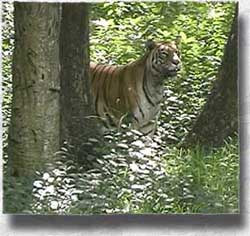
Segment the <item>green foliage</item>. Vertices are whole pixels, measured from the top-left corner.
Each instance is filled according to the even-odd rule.
[[[12,11],[13,13],[13,6],[12,4],[8,4],[4,3],[2,9],[2,19],[3,23],[2,34],[2,54],[3,58],[2,71],[2,92],[3,96],[2,103],[3,125],[2,124],[3,130],[3,136],[2,136],[4,155],[4,161],[7,162],[6,152],[7,144],[7,133],[10,120],[10,111],[12,95],[12,83],[11,85],[12,77],[12,70],[11,72],[13,50],[14,46],[14,33],[13,16]]]
[[[128,3],[120,2],[118,3],[112,3],[92,4],[90,27],[91,60],[99,63],[124,64],[139,58],[144,54],[146,41],[152,39],[159,41],[165,41],[174,40],[179,34],[182,38],[181,49],[183,67],[182,71],[177,80],[171,80],[166,82],[165,88],[166,99],[162,107],[163,111],[160,121],[160,127],[164,128],[165,138],[171,143],[175,143],[180,141],[187,134],[205,102],[206,98],[210,91],[212,83],[215,79],[218,72],[218,68],[221,62],[223,51],[230,28],[234,13],[235,3],[204,3],[186,2]]]
[[[129,131],[115,138],[108,137],[114,146],[109,153],[105,155],[95,163],[95,168],[79,176],[79,186],[88,191],[83,191],[79,196],[79,200],[69,212],[76,214],[111,213],[134,213],[138,214],[147,213],[233,213],[238,211],[238,191],[239,163],[238,146],[236,140],[231,140],[223,147],[217,150],[206,151],[197,146],[195,150],[187,150],[175,148],[169,148],[163,145],[157,139],[152,143],[145,138],[132,131]]]
[[[3,139],[5,155],[4,170],[4,198],[5,212],[23,212],[41,214],[145,213],[234,213],[238,211],[239,174],[239,159],[237,139],[228,138],[224,145],[217,149],[206,149],[198,146],[193,149],[183,149],[176,146],[188,132],[201,109],[216,77],[223,54],[223,50],[231,24],[235,3],[151,2],[119,2],[114,4],[106,3],[92,4],[90,27],[91,60],[100,63],[124,64],[142,56],[145,51],[145,42],[149,39],[154,39],[159,41],[174,40],[177,35],[183,36],[181,45],[183,68],[180,74],[176,80],[167,81],[165,85],[165,100],[162,105],[163,112],[159,121],[157,133],[152,139],[145,137],[137,131],[131,130],[124,126],[120,131],[110,131],[105,135],[103,144],[91,138],[85,144],[86,150],[90,149],[95,151],[82,157],[85,164],[76,159],[69,148],[63,148],[55,156],[54,162],[49,164],[46,170],[36,173],[36,180],[31,184],[29,180],[12,178],[7,173],[8,158],[6,154],[7,140],[7,130],[9,123],[11,99],[11,61],[13,50],[13,28],[12,3],[3,3],[3,108]]]
[[[17,214],[32,213],[30,209],[30,202],[31,204],[33,198],[32,191],[32,181],[30,178],[24,177],[16,178],[9,175],[5,172],[3,184],[3,212],[6,213]]]
[[[96,159],[92,168],[87,171],[75,164],[74,156],[66,150],[60,152],[60,157],[51,166],[47,172],[40,175],[34,183],[33,195],[34,199],[32,207],[34,213],[43,214],[95,214],[134,213],[139,214],[148,213],[238,213],[239,160],[237,140],[228,139],[224,146],[218,149],[206,150],[198,146],[194,149],[182,149],[164,146],[160,140],[151,141],[137,131],[125,129],[121,132],[105,135],[105,148],[96,145],[96,149],[100,149],[105,154]]]

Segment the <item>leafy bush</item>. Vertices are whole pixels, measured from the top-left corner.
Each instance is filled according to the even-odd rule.
[[[152,39],[159,41],[165,41],[174,40],[178,34],[182,37],[181,49],[183,69],[177,80],[166,81],[165,88],[166,99],[162,105],[163,111],[160,120],[160,126],[163,130],[165,138],[171,143],[179,142],[187,134],[205,102],[207,96],[216,77],[223,53],[223,51],[230,28],[234,13],[235,3],[202,3],[188,2],[128,3],[121,2],[110,4],[111,3],[92,4],[90,27],[91,60],[99,63],[120,64],[125,64],[141,57],[145,51],[145,44],[147,40]]]
[[[48,171],[40,175],[34,184],[34,203],[32,207],[34,213],[45,214],[83,214],[126,213],[232,213],[238,212],[238,191],[239,163],[238,146],[236,140],[229,139],[224,146],[218,149],[206,150],[198,146],[194,149],[184,149],[173,147],[169,148],[156,140],[150,141],[135,130],[125,130],[123,132],[105,136],[106,148],[104,155],[96,159],[91,169],[85,170],[75,164],[74,157],[69,155],[68,151],[62,152],[60,158],[52,164]],[[103,150],[103,148],[95,146]]]
[[[118,131],[110,130],[104,137],[104,143],[90,138],[84,145],[94,151],[83,156],[84,164],[77,159],[70,148],[63,148],[55,155],[54,162],[48,164],[46,170],[37,172],[35,180],[31,185],[31,180],[11,178],[7,173],[8,158],[5,151],[4,161],[4,203],[6,212],[21,212],[41,214],[83,214],[108,213],[233,213],[238,211],[238,186],[239,164],[238,145],[236,140],[229,137],[223,146],[217,149],[206,149],[198,146],[193,149],[183,149],[177,146],[190,129],[201,109],[216,77],[223,53],[224,44],[227,38],[233,15],[235,3],[218,3],[164,2],[152,3],[148,2],[132,3],[119,2],[114,4],[106,3],[92,4],[90,26],[91,60],[101,63],[124,64],[138,58],[144,53],[145,43],[149,38],[161,41],[172,40],[178,35],[183,36],[181,45],[183,68],[176,80],[167,81],[165,85],[165,100],[162,105],[162,112],[157,132],[152,139],[124,126]],[[11,63],[13,48],[13,27],[12,4],[4,2],[3,7],[3,113],[4,117],[3,128],[3,134],[4,152],[7,146],[7,130],[9,123],[11,99]]]

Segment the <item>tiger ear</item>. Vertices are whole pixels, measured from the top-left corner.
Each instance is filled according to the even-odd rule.
[[[175,41],[176,46],[179,46],[181,43],[181,39],[182,39],[181,35],[177,35]]]
[[[152,40],[148,40],[146,43],[146,47],[148,50],[152,50],[156,45],[156,43]]]

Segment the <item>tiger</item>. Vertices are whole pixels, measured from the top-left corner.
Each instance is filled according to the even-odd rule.
[[[156,128],[156,124],[159,117],[163,98],[164,81],[169,78],[176,76],[181,67],[180,53],[177,40],[165,42],[155,42],[151,40],[146,43],[147,52],[142,57],[125,65],[113,65],[97,64],[90,61],[90,76],[91,90],[94,100],[95,111],[98,116],[110,121],[108,122],[115,126],[119,127],[125,117],[130,117],[132,128],[137,130],[146,135],[155,133]]]

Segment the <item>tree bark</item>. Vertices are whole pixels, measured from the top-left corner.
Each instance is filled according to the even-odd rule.
[[[237,69],[238,65],[237,60],[237,50],[238,46],[237,42],[238,40],[237,36],[238,20],[238,5],[237,7],[231,29],[225,49],[221,67],[220,68],[217,79],[214,83],[213,87],[206,103],[204,106],[202,111],[195,123],[191,131],[185,139],[183,146],[199,144],[210,146],[218,146],[222,144],[225,138],[234,134],[238,128],[238,110],[237,87]]]
[[[14,2],[14,9],[15,45],[13,59],[13,98],[8,143],[8,153],[12,174],[16,176],[29,176],[34,174],[34,171],[43,166],[46,161],[52,158],[54,153],[59,149],[59,51],[59,47],[58,43],[60,20],[60,11],[59,4],[53,3],[26,3]]]
[[[82,155],[81,145],[85,139],[91,136],[95,136],[97,132],[97,123],[92,119],[87,118],[94,114],[92,98],[90,94],[89,71],[89,20],[88,16],[89,6],[85,3],[64,3],[62,6],[62,16],[60,36],[60,49],[61,71],[61,97],[60,101],[61,107],[61,144],[66,141],[68,144],[72,145],[78,156]]]

